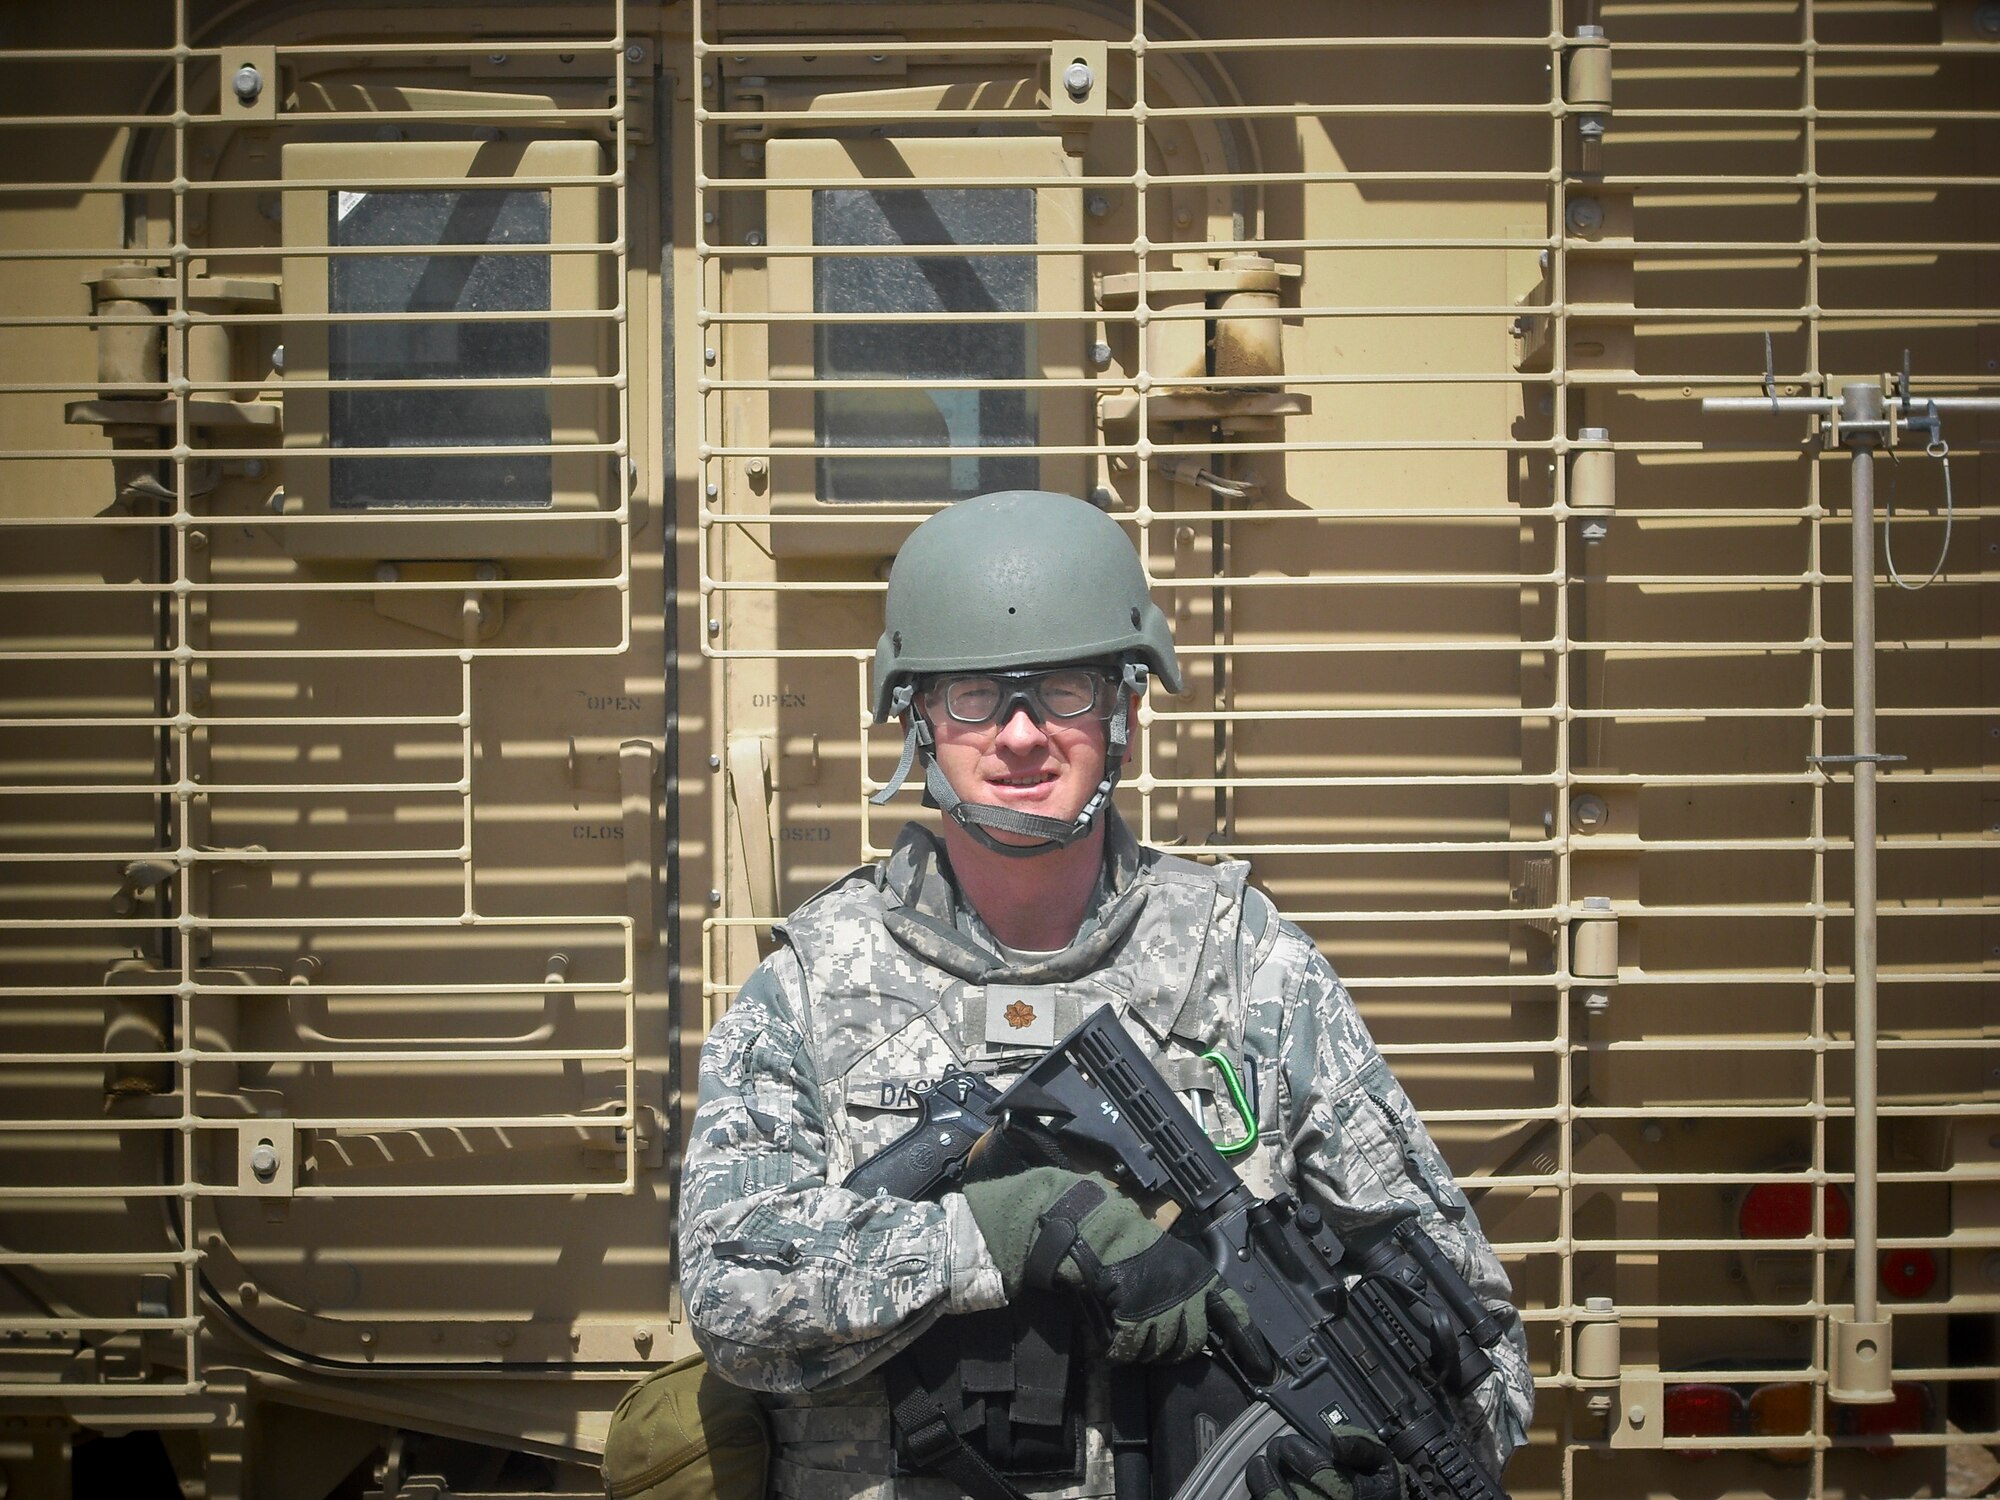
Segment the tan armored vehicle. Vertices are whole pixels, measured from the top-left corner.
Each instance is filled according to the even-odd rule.
[[[871,810],[900,738],[868,727],[867,674],[887,557],[933,506],[1024,484],[1089,496],[1132,529],[1190,674],[1148,703],[1119,801],[1141,836],[1189,854],[1241,854],[1344,974],[1511,1267],[1541,1383],[1536,1432],[1507,1477],[1517,1497],[1971,1494],[2000,1438],[2000,1011],[2000,474],[1983,461],[2000,423],[2000,5],[1987,0],[1413,1],[1039,0],[866,5],[109,0],[0,11],[0,1493],[268,1497],[592,1494],[609,1411],[631,1380],[691,1347],[673,1281],[674,1182],[695,1051],[779,913],[889,841],[917,798]]]

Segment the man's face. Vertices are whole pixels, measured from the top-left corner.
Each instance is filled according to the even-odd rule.
[[[1044,713],[1039,724],[1024,704],[1015,703],[1000,723],[967,724],[947,713],[936,685],[923,696],[923,708],[933,730],[937,763],[955,792],[968,803],[1008,807],[1069,823],[1079,815],[1105,776],[1108,746],[1108,710],[1118,689],[1115,682],[1100,684],[1102,712],[1089,712],[1067,719]],[[991,831],[996,840],[1029,845],[1038,840],[1005,832]]]

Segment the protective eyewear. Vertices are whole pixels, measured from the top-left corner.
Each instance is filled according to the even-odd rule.
[[[1088,717],[1109,718],[1116,703],[1113,681],[1103,672],[1087,668],[1068,667],[1036,672],[952,675],[934,680],[926,690],[926,704],[933,713],[941,711],[956,723],[978,726],[1005,723],[1018,707],[1024,707],[1038,725],[1049,720],[1072,721]]]

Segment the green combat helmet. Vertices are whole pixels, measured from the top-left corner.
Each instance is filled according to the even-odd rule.
[[[1047,491],[1016,490],[986,494],[953,505],[922,522],[900,550],[889,578],[884,627],[873,658],[873,704],[876,723],[907,714],[909,727],[900,763],[872,802],[883,805],[900,789],[917,758],[925,763],[925,803],[941,808],[984,846],[1008,856],[1031,855],[1083,838],[1110,799],[1128,746],[1130,697],[1143,694],[1151,672],[1177,693],[1181,678],[1167,621],[1150,597],[1140,560],[1118,523],[1086,501]],[[932,730],[916,701],[924,678],[946,672],[1010,672],[1073,664],[1117,664],[1120,684],[1109,730],[1105,778],[1073,823],[960,799],[936,765]],[[994,840],[988,828],[1042,840],[1023,847]]]

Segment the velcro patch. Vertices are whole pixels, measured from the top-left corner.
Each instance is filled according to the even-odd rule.
[[[985,987],[985,1040],[990,1045],[1052,1047],[1056,1040],[1056,985],[1004,985],[990,984]]]

